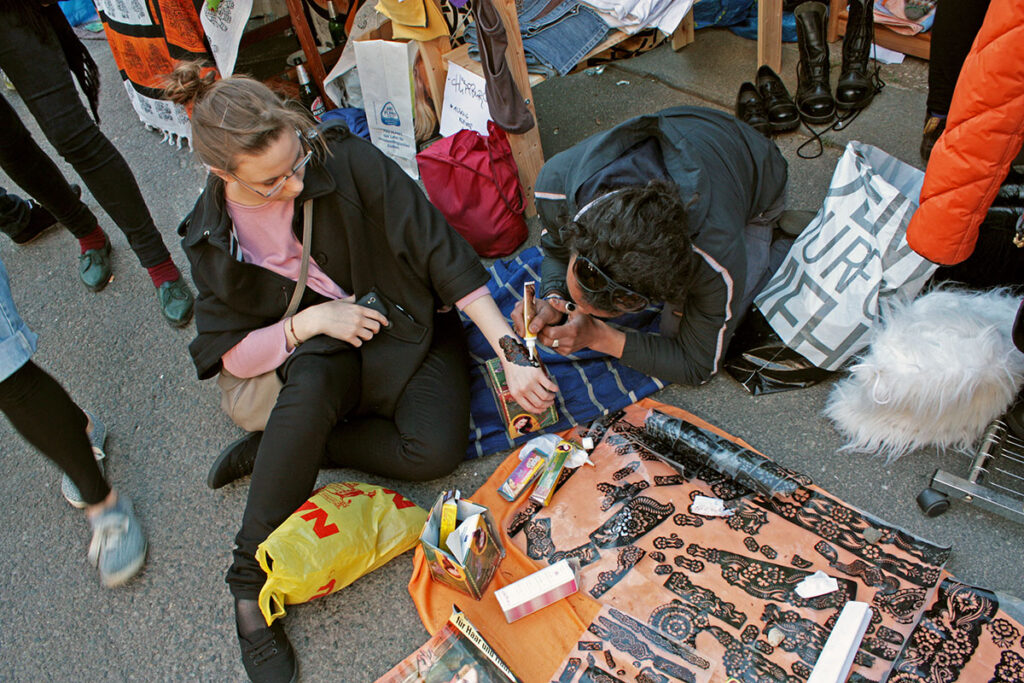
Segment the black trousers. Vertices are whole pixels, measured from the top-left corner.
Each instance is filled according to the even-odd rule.
[[[53,377],[28,360],[24,365],[0,383],[0,408],[18,432],[31,444],[67,473],[78,488],[86,504],[100,503],[111,491],[97,465],[86,432],[88,418]]]
[[[171,257],[144,201],[133,173],[120,153],[99,129],[84,106],[55,33],[48,24],[43,38],[15,11],[0,3],[0,67],[12,81],[27,107],[52,145],[77,172],[99,204],[124,233],[143,267],[155,266]],[[96,217],[73,193],[55,165],[39,147],[7,101],[0,95],[0,168],[25,191],[48,210],[78,238],[98,227]],[[14,235],[21,226],[0,225],[4,232]]]
[[[932,31],[931,53],[929,62],[927,107],[930,113],[948,114],[954,91],[961,69],[975,38],[983,23],[989,4],[989,0],[938,0]]]
[[[410,380],[398,402],[393,418],[352,415],[359,403],[361,382],[360,351],[348,349],[330,353],[304,352],[291,357],[280,372],[284,385],[262,436],[252,476],[241,528],[236,537],[233,562],[225,578],[235,598],[256,599],[267,577],[254,559],[257,546],[311,495],[321,466],[325,463],[403,480],[431,480],[451,473],[463,459],[468,442],[469,412],[468,356],[461,324],[455,312],[436,316],[433,344],[421,367]]]

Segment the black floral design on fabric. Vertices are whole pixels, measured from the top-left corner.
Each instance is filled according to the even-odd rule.
[[[658,563],[663,563],[667,561],[667,559],[664,553],[659,551],[653,551],[648,554],[650,558],[654,561]]]
[[[705,568],[705,564],[699,560],[692,559],[682,555],[677,555],[674,559],[674,564],[679,567],[693,574],[701,573]]]
[[[558,680],[558,683],[570,683],[579,669],[582,665],[582,659],[573,657],[569,659]]]
[[[612,617],[633,629],[653,644],[703,670],[708,670],[711,666],[710,662],[697,654],[694,650],[685,647],[681,647],[648,626],[618,610],[610,608],[609,613]]]
[[[672,566],[665,564],[660,564],[655,567],[654,571],[655,575],[666,575],[672,573]]]
[[[668,678],[646,667],[636,676],[636,683],[671,683]]]
[[[794,555],[790,563],[794,566],[798,568],[804,569],[809,568],[813,566],[812,562],[805,559],[798,555]]]
[[[593,657],[588,657],[588,664],[581,681],[587,683],[627,683],[599,667]]]
[[[613,669],[617,669],[618,667],[611,652],[607,650],[604,651],[605,662],[609,668]]]
[[[758,542],[752,537],[748,536],[743,539],[744,545],[748,551],[752,553],[756,553],[760,550],[760,546]]]
[[[638,546],[627,546],[619,549],[616,570],[601,572],[597,576],[598,581],[589,592],[592,597],[598,599],[615,585],[645,556],[646,552]]]
[[[692,673],[679,665],[655,653],[645,641],[626,626],[611,619],[599,616],[596,621],[590,625],[589,630],[603,639],[616,649],[627,654],[637,662],[650,662],[654,668],[679,680],[696,680]]]
[[[746,615],[739,611],[734,604],[722,600],[715,595],[714,591],[694,584],[686,574],[677,572],[670,575],[664,586],[680,597],[686,603],[692,606],[701,612],[709,614],[736,628],[741,627],[747,619]]]
[[[597,529],[590,533],[590,538],[597,547],[606,549],[630,545],[658,526],[676,510],[673,503],[662,503],[647,496],[640,495],[629,500],[620,510]]]
[[[812,672],[811,668],[799,661],[791,664],[791,669],[795,675],[803,679],[809,678]]]
[[[1003,649],[1007,649],[1014,646],[1016,640],[1021,632],[1009,620],[1001,618],[996,618],[986,625],[994,644]]]
[[[600,504],[600,510],[605,511],[610,509],[618,502],[631,499],[638,495],[642,491],[650,487],[648,481],[638,481],[626,483],[620,486],[609,483],[599,483],[596,488],[604,495]]]
[[[838,561],[838,552],[825,541],[819,541],[814,547],[817,552],[828,560],[830,566],[848,575],[861,578],[866,585],[879,588],[879,593],[883,595],[890,595],[896,592],[900,586],[899,580],[885,573],[879,568],[861,560],[856,560],[849,564],[845,564]]]
[[[707,629],[726,649],[723,661],[727,676],[744,683],[761,683],[765,681],[771,681],[775,683],[803,683],[801,679],[788,675],[783,668],[767,659],[761,654],[747,647],[722,628],[715,626],[711,626]]]
[[[745,503],[735,508],[733,515],[727,518],[726,522],[729,528],[735,531],[747,534],[751,536],[756,536],[759,532],[762,526],[768,522],[767,515],[763,509],[749,504]]]
[[[546,518],[532,520],[525,528],[526,544],[526,554],[532,559],[537,560],[541,560],[552,554],[556,549],[551,537],[551,520]]]
[[[542,508],[539,504],[531,502],[520,509],[513,515],[506,530],[510,538],[519,533]]]
[[[760,553],[768,559],[772,560],[777,559],[778,555],[777,551],[773,548],[767,544],[760,547]]]
[[[753,624],[749,624],[742,630],[740,640],[745,644],[749,644],[754,642],[760,634],[758,627]]]
[[[650,626],[677,642],[681,643],[688,647],[694,647],[697,634],[706,628],[709,622],[706,615],[694,607],[674,599],[669,603],[660,606],[653,610],[648,621]]]
[[[678,513],[672,517],[673,521],[677,526],[684,527],[701,527],[704,523],[704,519],[698,516],[685,513]]]
[[[870,636],[865,638],[862,642],[861,648],[866,652],[889,661],[893,661],[899,654],[898,650],[875,636]]]
[[[630,475],[634,473],[640,468],[640,461],[634,461],[616,471],[612,476],[614,481],[620,481],[626,478]]]
[[[994,676],[988,683],[1024,683],[1024,658],[1019,653],[1011,651],[1005,651],[1001,653],[1000,661],[996,666]]]
[[[691,544],[686,548],[687,553],[721,566],[723,578],[731,584],[741,588],[750,595],[762,599],[788,603],[797,607],[809,607],[820,610],[838,608],[856,597],[857,583],[847,579],[836,579],[840,589],[828,594],[808,599],[801,598],[794,592],[795,586],[808,576],[809,572],[734,554],[724,550],[704,548],[697,544]]]
[[[686,478],[681,475],[677,474],[675,475],[655,475],[654,480],[655,486],[666,486],[681,485],[686,483]]]
[[[600,651],[604,648],[600,641],[579,641],[577,644],[577,650],[584,651]]]
[[[762,640],[758,640],[753,643],[754,649],[761,653],[766,655],[770,655],[774,653],[775,648],[770,644],[766,641]]]
[[[950,548],[936,546],[914,538],[870,516],[853,509],[819,491],[802,488],[790,496],[771,498],[760,496],[751,500],[867,561],[916,585],[929,588],[938,581],[940,570],[949,557]],[[910,559],[893,556],[881,548],[882,544],[891,544],[910,555]],[[877,543],[868,543],[863,534],[869,527],[883,532]]]
[[[677,534],[673,533],[668,536],[664,536],[656,537],[653,542],[655,548],[659,550],[672,549],[677,549],[682,548],[685,544],[685,540],[680,538]]]
[[[947,579],[940,584],[934,603],[924,614],[911,635],[892,672],[900,675],[889,679],[894,682],[905,683],[920,681],[955,681],[964,665],[970,660],[978,646],[984,625],[993,619],[998,610],[998,601],[992,592]]]
[[[591,543],[587,543],[566,551],[557,551],[549,557],[549,564],[553,564],[558,562],[563,559],[577,559],[581,568],[590,564],[600,559],[600,552],[598,548]]]
[[[904,636],[898,632],[886,626],[879,626],[875,634],[877,637],[886,642],[899,647],[903,645],[904,641]]]
[[[900,624],[909,624],[914,622],[924,606],[927,595],[924,588],[906,588],[887,595],[878,592],[871,602],[877,607],[891,616]]]
[[[784,636],[778,645],[784,650],[795,654],[802,660],[812,666],[817,660],[830,631],[811,620],[801,617],[799,613],[794,611],[785,611],[773,604],[767,604],[761,618],[764,623],[765,633],[774,628]]]

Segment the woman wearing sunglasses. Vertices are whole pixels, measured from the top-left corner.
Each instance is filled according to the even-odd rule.
[[[626,365],[669,382],[701,384],[717,372],[725,347],[757,292],[764,286],[788,247],[788,241],[773,242],[773,228],[783,208],[788,165],[772,142],[730,115],[700,107],[679,107],[625,121],[611,130],[599,133],[552,157],[542,169],[535,186],[536,203],[545,231],[540,242],[544,253],[540,298],[532,327],[540,342],[565,355],[586,347],[621,359]],[[652,335],[618,327],[607,319],[662,304],[660,330]],[[516,310],[513,321],[523,319]]]
[[[196,306],[197,336],[189,346],[200,378],[213,377],[221,368],[242,379],[274,371],[284,384],[264,429],[228,447],[215,462],[207,483],[216,488],[251,472],[247,503],[226,580],[234,597],[237,630],[245,670],[253,681],[292,681],[298,664],[279,620],[268,626],[256,603],[266,577],[254,557],[258,544],[311,495],[322,461],[398,479],[427,480],[449,474],[463,459],[468,442],[469,402],[468,356],[456,306],[478,325],[502,360],[512,394],[524,407],[539,412],[552,403],[556,387],[540,369],[514,360],[521,345],[485,288],[488,275],[472,248],[450,226],[405,173],[369,143],[334,125],[315,130],[307,113],[288,107],[264,85],[249,78],[203,79],[196,65],[178,66],[166,92],[179,103],[192,104],[192,146],[211,171],[206,188],[180,229],[199,294]],[[303,205],[311,199],[312,229],[306,286],[296,313],[284,316],[302,270]]]

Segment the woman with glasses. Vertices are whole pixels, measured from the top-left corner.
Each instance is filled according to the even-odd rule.
[[[617,358],[630,367],[663,380],[684,384],[702,384],[717,372],[723,352],[742,317],[783,256],[789,241],[777,241],[773,252],[773,228],[783,209],[788,166],[774,143],[730,115],[699,107],[679,107],[625,121],[611,130],[599,133],[552,157],[543,167],[535,186],[536,203],[545,231],[541,240],[544,257],[539,301],[532,328],[542,343],[565,355],[586,347]],[[663,303],[660,332],[651,334],[620,328],[605,320]],[[512,320],[522,321],[517,308]]]
[[[256,603],[266,577],[254,557],[257,546],[311,494],[322,462],[407,480],[427,480],[449,474],[462,460],[468,443],[469,403],[468,356],[456,306],[475,322],[502,359],[511,392],[524,407],[539,412],[552,403],[557,388],[540,369],[520,360],[526,353],[485,288],[488,274],[471,247],[451,228],[406,173],[369,143],[348,133],[344,125],[315,130],[307,112],[287,106],[263,84],[249,78],[203,79],[197,65],[187,63],[173,71],[166,93],[176,101],[192,105],[192,145],[211,172],[206,188],[179,230],[199,293],[196,305],[197,336],[189,348],[201,379],[224,371],[244,379],[274,371],[284,384],[264,429],[228,447],[215,462],[207,483],[215,488],[251,472],[248,499],[226,579],[235,601],[237,631],[245,670],[253,681],[293,681],[298,664],[279,620],[268,626]],[[303,205],[311,199],[312,227],[306,287],[296,314],[284,317],[303,265]],[[378,309],[355,303],[369,293],[385,305]]]

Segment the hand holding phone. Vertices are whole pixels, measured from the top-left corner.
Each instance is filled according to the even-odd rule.
[[[388,318],[389,312],[386,305],[378,294],[372,291],[370,291],[355,302],[358,305],[373,309]]]

